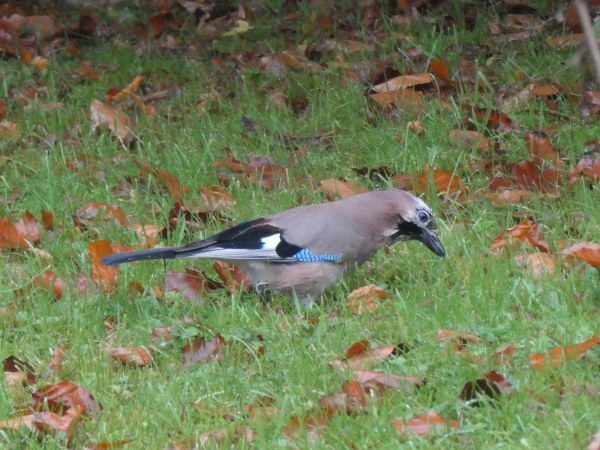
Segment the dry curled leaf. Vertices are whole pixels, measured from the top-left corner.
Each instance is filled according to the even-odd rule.
[[[523,253],[515,255],[514,259],[518,267],[528,273],[532,278],[537,279],[549,274],[553,274],[555,270],[555,265],[552,257],[547,253],[538,252],[533,254]]]
[[[563,364],[568,361],[576,361],[582,358],[590,348],[600,343],[600,334],[595,334],[592,338],[587,341],[571,346],[561,347],[557,347],[547,352],[539,354],[530,353],[530,360],[531,366],[539,371],[546,367],[558,366]]]
[[[562,250],[561,254],[568,256],[573,255],[578,259],[584,261],[596,269],[600,270],[600,245],[595,243],[587,242],[581,242],[570,246]]]
[[[135,121],[121,111],[116,110],[109,106],[102,103],[93,98],[90,109],[90,114],[93,130],[101,129],[106,127],[111,131],[113,135],[120,139],[125,144],[129,144],[135,139]]]
[[[400,420],[391,420],[399,435],[404,436],[408,435],[409,431],[413,434],[419,436],[423,436],[431,432],[435,427],[452,428],[458,428],[458,422],[451,420],[445,420],[437,413],[433,411],[430,411],[425,414],[421,414],[406,421]]]
[[[152,350],[145,347],[119,347],[117,348],[112,348],[108,349],[109,355],[114,359],[120,361],[124,365],[128,365],[128,364],[141,367],[152,365]]]
[[[338,180],[332,178],[330,179],[322,180],[319,184],[319,189],[326,192],[327,196],[330,201],[337,197],[346,198],[362,193],[366,192],[366,188],[354,184],[346,181]]]
[[[367,311],[372,312],[380,308],[380,304],[378,299],[384,298],[388,296],[388,293],[382,289],[374,285],[367,285],[369,286],[364,286],[353,291],[349,296],[347,300],[347,307],[352,314],[356,314],[358,315],[366,313]]]
[[[213,359],[221,358],[222,354],[221,353],[222,348],[225,344],[224,338],[218,335],[208,342],[201,337],[196,338],[193,343],[187,343],[183,350],[183,368],[185,369],[198,362],[208,362]]]

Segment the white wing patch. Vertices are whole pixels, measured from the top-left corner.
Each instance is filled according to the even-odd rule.
[[[275,250],[277,246],[281,241],[281,234],[279,233],[267,237],[261,238],[262,243],[263,241],[262,250],[268,250],[275,251]]]

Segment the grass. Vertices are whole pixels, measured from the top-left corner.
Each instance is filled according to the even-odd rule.
[[[237,441],[235,448],[290,447],[281,433],[293,415],[301,417],[313,410],[321,396],[341,390],[341,383],[350,379],[327,366],[357,340],[368,339],[373,346],[403,342],[413,346],[411,353],[386,361],[378,370],[427,377],[427,384],[414,394],[394,393],[380,403],[370,402],[367,414],[334,416],[315,444],[296,438],[298,448],[535,448],[584,448],[600,423],[597,399],[584,390],[598,391],[598,351],[592,348],[584,359],[537,373],[530,367],[528,355],[583,341],[598,331],[599,283],[596,269],[560,272],[535,280],[517,268],[510,254],[497,257],[489,254],[491,240],[516,221],[515,214],[526,214],[541,226],[549,243],[557,250],[557,240],[600,242],[599,185],[563,188],[561,197],[496,208],[487,200],[460,205],[429,200],[438,217],[447,258],[439,259],[418,243],[397,244],[388,255],[381,252],[357,272],[327,292],[323,305],[306,313],[278,296],[268,305],[254,296],[215,290],[204,304],[171,294],[169,304],[146,294],[131,299],[126,285],[133,280],[147,287],[162,283],[164,268],[161,262],[138,263],[121,269],[119,291],[110,297],[98,291],[82,296],[73,283],[59,302],[42,288],[16,298],[13,293],[49,267],[67,281],[92,270],[86,247],[98,239],[137,244],[135,231],[108,223],[96,222],[97,234],[74,232],[71,215],[86,202],[115,203],[144,223],[164,225],[174,199],[151,183],[139,183],[130,197],[114,194],[115,181],[138,175],[135,159],[146,158],[152,166],[169,171],[190,189],[183,203],[200,205],[199,189],[219,182],[211,162],[224,159],[223,148],[230,147],[239,160],[252,152],[286,165],[289,151],[268,135],[242,139],[239,121],[244,114],[269,128],[286,134],[311,135],[322,129],[337,129],[330,151],[314,147],[274,190],[235,181],[228,188],[238,201],[229,214],[236,223],[295,206],[301,194],[307,202],[324,202],[323,196],[295,178],[345,178],[374,190],[389,187],[386,183],[370,183],[355,176],[350,168],[387,166],[399,173],[420,171],[425,163],[456,173],[473,192],[487,184],[489,177],[470,171],[468,164],[482,157],[474,150],[452,148],[447,134],[466,117],[460,108],[443,109],[433,97],[419,119],[427,132],[421,138],[407,129],[406,122],[375,118],[375,126],[366,119],[365,85],[347,80],[342,69],[331,67],[323,72],[289,71],[284,79],[255,69],[219,72],[207,52],[188,56],[184,44],[189,35],[181,32],[179,49],[141,48],[138,40],[92,41],[80,46],[81,55],[100,75],[94,82],[73,76],[81,61],[60,51],[52,55],[47,69],[41,72],[14,59],[4,61],[0,97],[7,99],[8,119],[20,126],[20,138],[0,141],[6,162],[0,176],[0,217],[17,219],[27,209],[39,217],[40,208],[53,212],[62,232],[43,234],[39,247],[52,255],[51,260],[24,252],[4,252],[0,257],[1,306],[10,306],[10,314],[0,320],[0,358],[16,355],[43,372],[53,350],[62,342],[69,343],[61,378],[88,389],[105,408],[100,417],[78,426],[68,446],[133,439],[132,448],[164,449],[170,442],[192,440],[205,431],[232,426],[221,418],[193,410],[194,401],[208,408],[231,410],[272,395],[281,413],[272,421],[246,421],[258,434],[253,444]],[[96,134],[84,112],[114,84],[122,88],[145,72],[149,85],[169,74],[181,87],[176,97],[156,102],[156,117],[137,116],[138,143],[127,151],[107,133]],[[496,90],[503,85],[516,92],[531,82],[559,84],[581,81],[581,73],[564,65],[570,53],[546,47],[542,37],[500,46],[489,69],[481,56],[478,63]],[[571,168],[583,156],[584,142],[597,138],[600,128],[594,120],[580,121],[574,102],[560,102],[562,116],[552,116],[542,101],[537,100],[509,114],[523,131],[556,126],[552,141]],[[108,347],[150,345],[151,329],[181,320],[185,316],[197,317],[206,328],[189,325],[176,327],[176,340],[154,348],[154,368],[142,370],[120,366],[107,355]],[[408,29],[388,24],[389,30],[408,33],[429,59],[441,57],[449,45],[486,42],[484,21],[473,31],[432,32],[428,16]],[[494,368],[513,384],[513,393],[492,405],[474,408],[456,402],[463,385]],[[259,17],[254,30],[241,37],[213,42],[213,49],[247,51],[259,44],[264,52],[285,50],[284,40],[268,31],[283,19]],[[458,430],[399,439],[390,419],[407,419],[432,409],[460,422]],[[209,336],[208,329],[221,333],[228,344],[221,360],[181,370],[182,347],[195,335]],[[372,283],[387,289],[392,300],[375,313],[357,317],[345,311],[345,299],[353,289]],[[439,328],[476,333],[489,343],[476,348],[482,361],[445,354],[435,337]],[[65,447],[61,436],[43,439],[0,431],[0,448],[57,449]],[[270,87],[310,99],[310,108],[297,116],[288,108],[277,112],[269,93]],[[28,390],[0,384],[0,419],[12,418],[14,406],[28,403]],[[64,102],[64,107],[49,113],[34,102],[24,105],[15,96],[26,86],[47,87],[43,103]],[[456,96],[455,101],[493,107],[498,95],[485,89]],[[529,158],[522,137],[506,136],[503,141],[510,162]],[[495,366],[483,356],[512,341],[516,354],[506,366]],[[86,157],[105,173],[106,184],[95,179],[95,170],[69,170],[65,162]],[[223,224],[209,222],[196,236],[186,238],[181,229],[166,244],[177,244],[222,230]],[[347,56],[350,61],[387,59],[393,48],[390,37],[377,52]],[[200,96],[215,89],[222,95],[202,113],[195,108]],[[210,269],[210,262],[168,262],[171,271],[190,266]],[[400,71],[423,71],[426,63],[393,62]],[[114,336],[107,342],[104,318],[115,317]],[[299,23],[308,20],[311,11],[299,9]],[[328,323],[326,316],[340,308],[341,316]],[[6,201],[16,186],[20,196],[15,202]],[[573,293],[584,291],[580,305],[572,301]],[[77,145],[62,141],[63,136],[77,139]],[[459,62],[448,57],[451,73]],[[264,357],[257,358],[259,346],[267,348]],[[546,404],[534,402],[531,395],[545,398]]]

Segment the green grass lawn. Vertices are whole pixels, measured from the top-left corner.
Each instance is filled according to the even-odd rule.
[[[258,7],[252,30],[240,36],[222,37],[191,50],[195,28],[169,31],[178,42],[174,49],[159,47],[166,35],[148,38],[148,44],[117,28],[111,40],[78,40],[79,57],[58,50],[49,55],[46,69],[41,70],[9,57],[0,60],[0,97],[7,105],[6,120],[18,125],[19,137],[0,136],[0,216],[14,222],[28,210],[39,219],[41,209],[54,213],[54,231],[44,231],[35,246],[47,254],[3,248],[0,269],[0,360],[14,355],[43,373],[56,346],[67,343],[61,377],[23,387],[0,383],[0,422],[15,417],[15,407],[29,403],[32,391],[52,382],[67,380],[90,391],[105,409],[97,418],[86,418],[76,427],[67,447],[82,448],[85,444],[133,440],[125,448],[162,449],[179,440],[191,444],[204,432],[245,425],[257,432],[251,444],[233,437],[223,445],[233,448],[413,448],[476,449],[491,448],[582,449],[600,425],[599,351],[593,347],[581,360],[535,371],[528,355],[586,341],[599,331],[600,286],[596,268],[557,262],[557,271],[537,277],[518,268],[512,256],[535,251],[525,247],[492,254],[491,240],[526,217],[539,225],[554,254],[559,252],[559,241],[600,243],[600,185],[581,182],[560,186],[558,199],[547,196],[498,207],[478,192],[489,192],[490,176],[468,166],[490,155],[451,145],[449,135],[468,115],[462,105],[501,109],[500,89],[512,96],[530,85],[574,85],[583,81],[582,71],[565,63],[576,50],[558,50],[547,45],[544,38],[568,33],[553,27],[513,43],[494,43],[485,27],[501,10],[483,9],[474,30],[460,26],[436,32],[433,12],[407,24],[398,24],[382,13],[383,39],[363,51],[343,55],[347,67],[331,64],[340,52],[324,52],[321,61],[331,63],[323,71],[284,68],[283,73],[234,65],[230,53],[257,50],[267,55],[325,38],[310,28],[324,16],[302,3],[295,8],[296,19],[284,19],[290,8],[272,1],[272,13]],[[133,295],[127,286],[134,280],[147,289],[162,285],[166,270],[162,262],[143,262],[121,267],[117,291],[109,296],[99,288],[80,293],[76,279],[92,270],[87,245],[98,240],[135,245],[140,241],[134,229],[97,218],[88,229],[76,229],[71,214],[90,201],[120,206],[134,222],[165,226],[175,199],[154,176],[139,176],[141,160],[154,169],[167,170],[190,189],[181,195],[184,206],[202,207],[201,188],[220,184],[213,162],[224,160],[227,146],[242,163],[252,160],[249,155],[266,156],[289,171],[268,188],[232,175],[227,189],[238,202],[224,213],[235,223],[297,206],[300,198],[307,204],[327,201],[322,192],[313,190],[309,179],[341,178],[372,190],[393,187],[390,181],[370,181],[357,176],[351,168],[387,166],[394,173],[422,172],[425,164],[456,174],[468,189],[468,201],[425,199],[435,212],[447,257],[441,260],[419,243],[401,243],[378,255],[324,295],[323,302],[308,311],[279,296],[266,303],[253,294],[217,290],[207,293],[205,301],[185,299],[182,294],[168,293],[163,300],[147,293]],[[424,73],[432,59],[445,59],[455,80],[461,60],[447,48],[466,44],[490,44],[494,58],[482,53],[465,57],[479,68],[478,89],[459,88],[441,101],[437,94],[425,94],[422,113],[391,118],[371,110],[364,95],[369,85],[348,75],[356,63],[386,61],[402,73]],[[365,338],[373,347],[405,343],[411,351],[387,359],[374,370],[426,378],[426,384],[413,393],[393,392],[368,400],[366,410],[353,414],[334,414],[317,435],[300,433],[288,440],[282,432],[292,419],[316,413],[319,399],[338,390],[353,376],[328,366],[354,343]],[[598,115],[581,120],[574,97],[553,98],[560,110],[553,112],[540,97],[512,109],[508,114],[522,132],[500,137],[508,163],[531,159],[522,136],[531,131],[556,127],[550,138],[569,171],[587,151],[583,143],[599,137]],[[147,117],[135,108],[124,111],[137,119],[136,142],[127,148],[108,132],[94,132],[88,113],[92,99],[102,100],[113,84],[122,89],[140,74],[144,79],[143,89],[152,90],[168,76],[169,96],[153,103],[157,115]],[[329,146],[312,145],[293,167],[287,160],[294,148],[283,146],[276,135],[247,136],[239,121],[244,115],[284,135],[313,135],[322,130],[335,130]],[[463,386],[494,369],[512,383],[512,393],[474,407],[457,401]],[[211,340],[213,332],[226,339],[220,359],[182,369],[182,348],[198,335]],[[391,419],[407,419],[430,411],[458,422],[456,429],[441,428],[422,437],[398,435]],[[63,435],[0,431],[0,449],[60,449],[66,446]],[[346,299],[353,290],[372,283],[390,293],[377,311],[357,316],[346,309]],[[153,367],[122,366],[108,355],[109,347],[145,346],[153,350]],[[249,404],[259,407],[269,396],[278,412],[269,420],[243,418],[233,424],[209,410],[235,411]],[[467,346],[468,354],[460,357],[437,342],[438,329],[477,334],[485,342]],[[180,226],[162,243],[175,246],[211,235],[227,225],[211,219],[207,224],[187,230]],[[59,302],[48,289],[35,288],[14,294],[48,269],[68,283]],[[147,15],[128,2],[99,13],[104,22],[127,13],[147,27]],[[290,105],[278,108],[270,89],[284,92],[291,99],[308,98],[308,108],[296,114]],[[215,278],[210,261],[167,261],[167,270],[199,267]],[[510,342],[515,346],[514,356],[500,366],[488,355]],[[151,341],[152,328],[175,324],[173,341]],[[85,59],[99,77],[92,81],[75,73]],[[372,28],[355,26],[359,42],[373,44]],[[426,132],[421,137],[408,129],[407,121],[419,120]],[[423,49],[420,61],[400,57],[412,47]],[[38,101],[20,99],[26,87],[38,91]],[[287,23],[298,31],[287,35],[272,31]],[[119,180],[132,186],[130,193],[117,192]],[[198,318],[202,326],[182,323],[185,316]],[[113,333],[108,339],[105,320],[112,321]],[[49,111],[43,106],[59,102],[63,106]],[[223,67],[210,61],[222,56]],[[66,162],[82,161],[71,170]]]

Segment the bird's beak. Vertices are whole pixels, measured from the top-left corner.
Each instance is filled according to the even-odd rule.
[[[438,256],[445,257],[445,251],[438,237],[434,233],[430,231],[423,227],[420,234],[415,238],[419,241],[425,245],[429,249]]]

